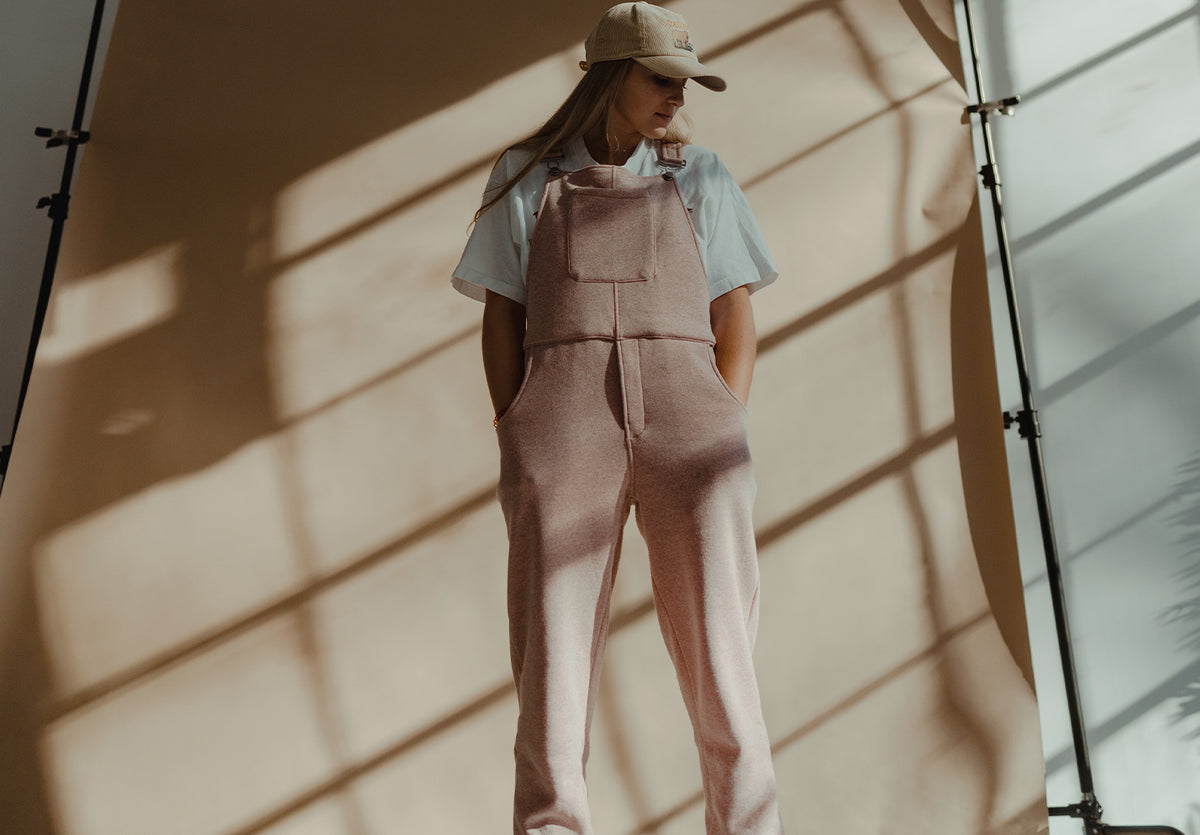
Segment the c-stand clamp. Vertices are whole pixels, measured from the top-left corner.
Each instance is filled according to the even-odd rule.
[[[37,203],[36,208],[48,208],[48,216],[52,219],[66,219],[68,215],[68,209],[70,198],[70,194],[60,193],[56,193],[50,196],[45,196],[40,198]]]
[[[1086,835],[1102,835],[1107,829],[1106,825],[1102,823],[1103,810],[1094,794],[1089,792],[1084,794],[1080,803],[1059,807],[1050,807],[1048,811],[1050,816],[1061,816],[1081,819],[1084,823]]]
[[[90,139],[90,132],[85,130],[56,130],[44,127],[35,127],[35,136],[48,138],[46,148],[52,148],[67,144],[79,145],[84,144]]]
[[[1020,95],[1014,95],[1008,97],[983,103],[970,105],[965,108],[965,114],[970,115],[974,114],[997,113],[1007,116],[1015,116],[1015,108],[1021,101]]]
[[[1032,437],[1037,438],[1042,437],[1036,410],[1023,410],[1016,412],[1003,412],[1004,427],[1006,430],[1017,424],[1020,437],[1027,439]]]

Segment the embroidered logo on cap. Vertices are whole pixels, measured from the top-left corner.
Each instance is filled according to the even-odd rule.
[[[672,44],[677,48],[684,49],[694,54],[695,48],[690,42],[689,32],[686,25],[667,18],[666,22],[672,29],[676,30],[677,36]]]

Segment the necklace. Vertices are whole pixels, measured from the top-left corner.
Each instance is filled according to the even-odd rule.
[[[636,142],[627,149],[621,146],[620,142],[614,137],[610,136],[608,145],[610,158],[613,164],[622,165],[630,158],[640,143]]]
[[[624,148],[616,135],[603,132],[583,136],[592,158],[599,162],[607,160],[606,164],[619,165],[625,164],[641,144],[641,137],[637,137],[633,143],[628,149]]]

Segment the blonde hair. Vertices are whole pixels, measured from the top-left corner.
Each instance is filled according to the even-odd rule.
[[[552,151],[559,149],[603,123],[607,134],[607,122],[633,59],[596,62],[591,65],[577,85],[555,112],[537,131],[505,149],[501,156],[511,150],[518,149],[531,151],[532,155],[519,171],[506,181],[485,194],[485,202],[475,214],[475,220],[504,197],[522,179]],[[690,119],[681,110],[668,126],[663,142],[687,144],[692,126]]]

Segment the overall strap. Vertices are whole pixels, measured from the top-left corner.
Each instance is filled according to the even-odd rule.
[[[656,140],[655,145],[658,159],[657,164],[664,171],[663,176],[665,180],[673,180],[676,172],[685,167],[686,163],[682,153],[683,147],[682,143],[667,143]]]

